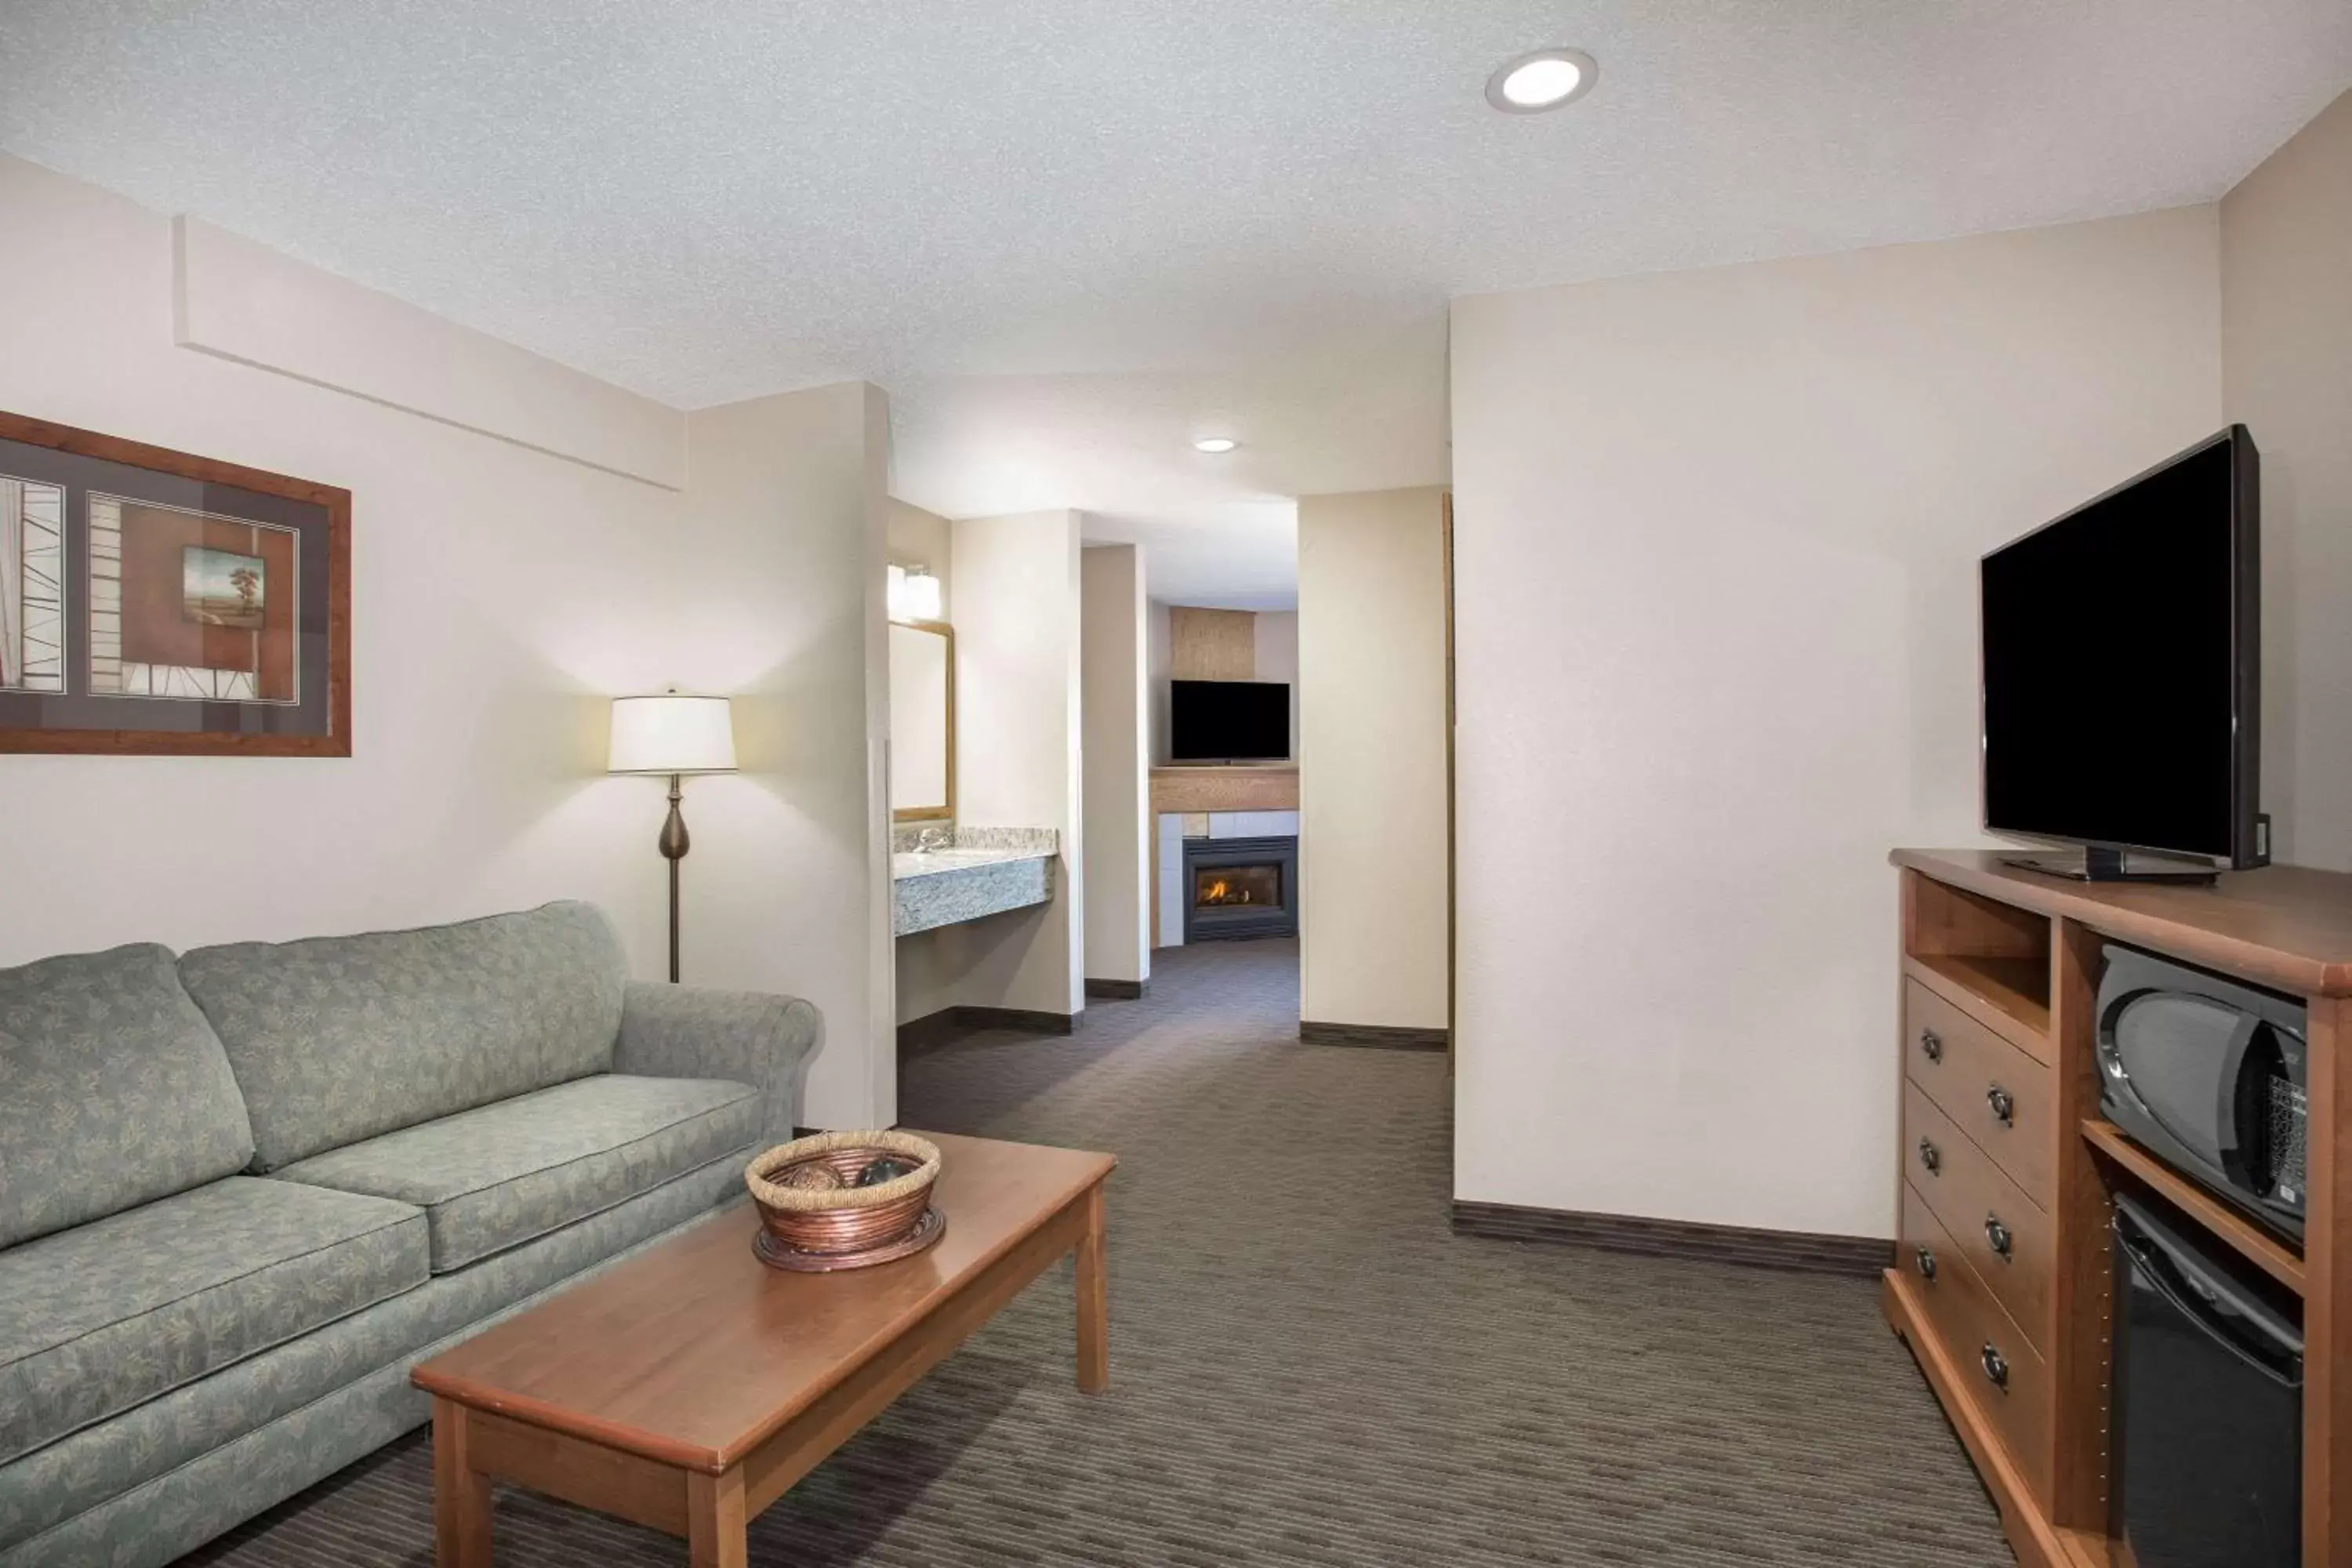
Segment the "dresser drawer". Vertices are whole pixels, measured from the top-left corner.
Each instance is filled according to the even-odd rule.
[[[2051,1068],[1961,1011],[1916,980],[1906,980],[1905,991],[1905,1058],[1906,1074],[2030,1195],[2046,1206],[2052,1193],[2054,1090]]]
[[[1905,1176],[1928,1204],[1980,1278],[2022,1332],[2038,1345],[2046,1329],[2053,1261],[2050,1217],[1914,1084],[1906,1086]]]
[[[1904,1189],[1898,1264],[1918,1292],[1932,1329],[1958,1369],[1961,1394],[1981,1410],[2015,1460],[2034,1497],[2047,1506],[2051,1492],[2049,1469],[2051,1388],[2047,1367],[2037,1349],[2022,1339],[1921,1193],[1906,1183]]]

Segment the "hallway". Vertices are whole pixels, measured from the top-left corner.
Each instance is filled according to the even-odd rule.
[[[909,1544],[874,1562],[1461,1563],[2008,1563],[1992,1512],[1907,1354],[1878,1321],[1874,1282],[1458,1237],[1449,1232],[1450,1095],[1442,1053],[1298,1046],[1297,942],[1259,941],[1162,950],[1145,1000],[1090,1003],[1084,1028],[1069,1038],[979,1033],[908,1065],[901,1104],[908,1125],[1113,1150],[1122,1161],[1112,1187],[1113,1390],[1093,1408],[1066,1387],[1067,1304],[1055,1293],[1032,1297],[972,1350],[1033,1363],[988,1432],[883,1539]]]

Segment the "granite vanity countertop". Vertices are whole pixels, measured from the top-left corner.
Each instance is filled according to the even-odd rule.
[[[954,847],[926,851],[897,851],[892,855],[892,874],[895,880],[916,879],[979,867],[1024,860],[1049,858],[1055,852],[1050,848]]]
[[[1051,829],[957,829],[949,844],[919,852],[910,847],[917,836],[901,827],[893,832],[894,934],[901,936],[1049,901],[1053,895],[1053,861],[1058,851],[1058,835]]]

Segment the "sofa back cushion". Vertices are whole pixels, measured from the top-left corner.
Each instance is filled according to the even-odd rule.
[[[255,1151],[247,1113],[222,1045],[181,985],[170,951],[148,943],[46,960],[0,972],[0,1248],[110,1215],[230,1175],[245,1166]]]
[[[611,1068],[626,977],[625,958],[611,925],[593,905],[561,901],[530,910],[439,927],[278,943],[241,943],[193,951],[180,959],[181,978],[220,1037],[246,1099],[261,1170],[267,1171],[324,1151]]]

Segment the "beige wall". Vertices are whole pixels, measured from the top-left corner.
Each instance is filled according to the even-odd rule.
[[[686,488],[688,468],[686,414],[314,268],[194,217],[174,219],[174,341],[181,345],[278,372],[677,491]]]
[[[2223,413],[2249,426],[2262,453],[2264,575],[2263,804],[2273,816],[2273,858],[2340,870],[2352,868],[2352,711],[2344,696],[2352,658],[2352,93],[2347,93],[2250,174],[2221,203]]]
[[[876,388],[848,384],[697,411],[688,419],[693,469],[680,547],[687,577],[667,636],[672,657],[708,672],[696,684],[733,694],[742,774],[688,782],[695,848],[686,863],[687,980],[746,990],[793,989],[824,1012],[828,1047],[812,1068],[804,1119],[812,1126],[886,1125],[897,1119],[884,737],[887,734],[887,626],[883,598],[887,407]],[[659,793],[640,780],[641,811],[654,813]]]
[[[1442,489],[1423,489],[1301,498],[1298,508],[1297,670],[1300,721],[1301,1016],[1314,1022],[1439,1029],[1447,1024],[1446,788]]]
[[[738,694],[743,773],[689,782],[685,963],[688,980],[788,992],[815,1000],[827,1020],[803,1114],[820,1122],[888,1120],[875,1047],[875,913],[885,873],[867,830],[874,738],[862,651],[879,617],[879,395],[853,384],[692,416],[694,487],[686,494],[174,342],[172,223],[100,189],[0,156],[0,408],[342,486],[353,491],[353,755],[346,761],[0,756],[0,795],[16,829],[0,837],[0,963],[141,940],[184,947],[446,921],[576,896],[613,913],[639,976],[664,972],[667,879],[653,844],[664,807],[655,782],[602,773],[609,696],[666,686]],[[403,396],[434,402],[436,365],[458,407],[530,397],[546,364],[432,319],[402,314]],[[354,300],[342,346],[358,342],[383,300]],[[338,280],[310,275],[306,309],[331,310]],[[222,875],[219,846],[237,845],[246,874]]]
[[[1145,690],[1148,635],[1143,552],[1136,545],[1096,545],[1082,550],[1082,645],[1085,978],[1139,983],[1150,977],[1150,876],[1147,791],[1150,710]]]
[[[1150,763],[1155,766],[1167,765],[1171,752],[1170,713],[1170,683],[1172,678],[1172,609],[1169,605],[1154,600],[1148,604],[1147,654],[1148,697],[1150,704]]]
[[[1298,674],[1298,617],[1296,612],[1258,612],[1255,626],[1255,680],[1284,683],[1291,687],[1290,721],[1290,756],[1295,760],[1299,756],[1301,727]]]
[[[1894,845],[1976,842],[1976,558],[2220,426],[2219,216],[2210,205],[2070,226],[1463,300],[1454,310],[1459,941],[1455,1195],[1465,1199],[1851,1235],[1891,1235],[1896,1091]],[[1308,776],[1319,763],[1318,701],[1308,706]]]
[[[1297,613],[1269,611],[1253,613],[1254,680],[1290,682],[1297,679],[1298,649]]]

